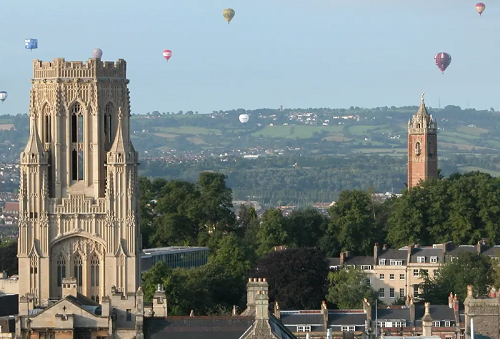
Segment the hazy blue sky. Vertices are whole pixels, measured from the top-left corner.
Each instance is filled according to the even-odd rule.
[[[486,9],[481,18],[475,11],[476,0],[187,0],[94,0],[78,1],[56,0],[4,1],[0,14],[1,45],[0,52],[0,90],[7,90],[10,96],[0,107],[0,114],[28,112],[32,59],[49,60],[62,56],[69,60],[88,60],[94,47],[100,47],[104,53],[102,59],[112,61],[122,58],[128,62],[128,76],[130,80],[132,112],[193,110],[201,113],[235,108],[290,107],[362,107],[418,105],[421,92],[425,90],[427,105],[437,108],[440,97],[442,107],[451,104],[481,109],[500,108],[500,77],[498,33],[500,29],[500,3],[493,1],[486,2]],[[443,76],[434,63],[433,56],[442,50],[451,54],[452,62]],[[229,26],[224,20],[221,11],[227,7],[233,7],[237,14]],[[24,50],[24,38],[39,38],[39,50]],[[172,49],[173,55],[168,64],[161,54],[164,49]]]

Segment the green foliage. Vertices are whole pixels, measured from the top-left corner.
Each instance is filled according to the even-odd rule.
[[[3,238],[5,239],[0,239],[0,273],[3,271],[7,271],[8,275],[18,274],[17,246],[17,242],[11,239],[7,239]]]
[[[377,292],[373,290],[370,284],[369,279],[363,271],[356,269],[342,269],[335,272],[330,272],[328,275],[329,285],[326,300],[334,304],[340,309],[359,309],[363,308],[363,299],[366,298],[373,306],[378,297]]]
[[[279,209],[268,209],[262,217],[261,222],[257,235],[257,239],[260,245],[257,251],[259,256],[263,256],[273,250],[274,246],[284,245],[287,239],[286,224],[285,226],[286,220]]]
[[[450,241],[460,244],[475,244],[484,237],[491,243],[500,243],[500,235],[497,231],[500,227],[500,180],[479,172],[470,172],[466,174],[453,174],[447,179],[431,179],[410,190],[403,192],[403,196],[394,202],[391,213],[388,219],[388,240],[395,247],[404,246],[410,243],[429,244]]]
[[[318,309],[326,293],[328,270],[328,266],[324,254],[316,248],[298,248],[296,249],[289,249],[282,251],[272,252],[258,262],[254,273],[256,276],[266,278],[269,284],[270,291],[269,292],[270,301],[278,301],[281,309]]]
[[[424,281],[421,285],[423,292],[423,299],[437,305],[447,304],[447,298],[450,292],[454,292],[459,300],[465,300],[467,293],[467,286],[472,284],[475,297],[481,297],[486,295],[489,287],[494,284],[493,269],[491,259],[485,255],[472,253],[461,253],[457,259],[447,262],[441,266],[437,275],[431,278],[423,272],[421,272]]]
[[[375,239],[376,232],[375,213],[373,207],[374,203],[369,193],[361,191],[343,191],[340,195],[338,201],[329,210],[331,221],[329,227],[329,234],[334,235],[339,243],[341,250],[346,251],[347,250],[352,251],[354,255],[370,253]]]

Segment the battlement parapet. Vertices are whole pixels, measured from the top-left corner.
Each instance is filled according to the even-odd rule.
[[[33,79],[60,79],[81,78],[89,78],[93,79],[104,78],[126,79],[126,61],[120,58],[117,62],[101,61],[91,57],[87,62],[77,61],[67,61],[63,58],[57,58],[52,61],[41,61],[36,58],[33,62]]]

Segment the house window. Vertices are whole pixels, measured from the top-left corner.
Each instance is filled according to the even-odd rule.
[[[380,288],[379,291],[379,297],[381,298],[385,298],[385,290],[384,288]]]
[[[418,277],[419,275],[419,269],[413,269],[413,275],[414,277]]]
[[[406,322],[402,322],[401,321],[397,322],[394,322],[394,327],[406,327]]]
[[[384,280],[385,279],[385,275],[384,274],[380,274],[379,276],[380,280]]]
[[[439,270],[438,269],[434,269],[436,270],[433,270],[433,275],[436,276],[438,274]]]
[[[403,265],[402,260],[390,260],[390,265],[393,266],[401,266]]]
[[[379,259],[379,265],[386,265],[386,259]]]
[[[413,288],[413,293],[414,297],[418,297],[419,293],[419,285],[414,285]]]
[[[431,256],[430,258],[430,262],[433,263],[437,263],[438,261],[438,257],[436,256]]]
[[[428,275],[429,271],[428,269],[422,269],[421,272],[427,275]]]
[[[405,274],[400,274],[399,277],[400,280],[405,280]]]
[[[361,269],[364,270],[371,270],[371,265],[361,265]]]
[[[39,339],[55,339],[55,332],[40,332],[39,335]]]
[[[399,296],[400,298],[404,298],[405,296],[405,290],[404,288],[400,288],[399,292]]]
[[[390,298],[395,298],[395,289],[394,288],[390,288]]]
[[[394,274],[390,274],[390,280],[394,280],[395,279],[395,275]]]
[[[311,326],[309,325],[301,325],[297,326],[297,332],[311,332]]]
[[[425,256],[418,256],[417,259],[417,263],[425,263]]]
[[[445,327],[451,327],[451,321],[445,321]]]
[[[384,328],[385,326],[385,322],[378,322],[378,328]]]
[[[344,332],[354,332],[355,330],[355,326],[341,326],[341,331]]]
[[[131,309],[127,309],[126,312],[126,321],[131,321],[132,319]]]
[[[433,324],[434,327],[440,327],[440,321],[434,321]]]

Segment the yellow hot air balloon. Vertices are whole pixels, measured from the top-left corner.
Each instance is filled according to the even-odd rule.
[[[235,14],[235,12],[234,10],[230,8],[227,8],[223,10],[223,15],[226,20],[228,23],[228,25],[233,18]]]

